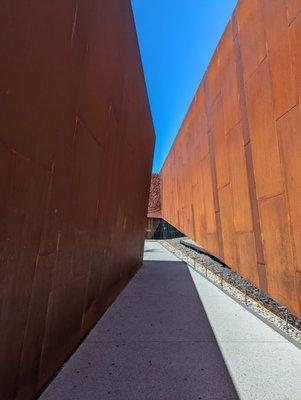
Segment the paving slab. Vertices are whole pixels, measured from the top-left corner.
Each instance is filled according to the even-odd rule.
[[[160,243],[154,240],[147,240],[145,241],[144,254],[144,260],[163,261],[179,261],[179,259],[170,252],[165,249]]]
[[[196,399],[225,400],[237,400],[238,398],[233,388],[231,380],[225,372],[225,368],[220,360],[220,353],[215,343],[193,342],[109,342],[99,347],[92,344],[85,344],[81,346],[72,359],[44,394],[43,399],[98,400],[103,399],[158,400],[192,400]]]

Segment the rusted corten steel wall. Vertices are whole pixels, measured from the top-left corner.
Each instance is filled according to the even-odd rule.
[[[148,217],[151,218],[161,218],[161,187],[160,189],[161,183],[160,174],[152,174],[150,189],[149,193],[148,212]]]
[[[301,81],[301,0],[240,0],[219,44],[161,172],[162,178],[162,208],[163,218],[196,241],[233,268],[300,316],[301,284],[301,115],[300,111]]]
[[[80,0],[18,1],[1,1],[0,24],[0,206],[1,224],[0,233],[1,253],[0,300],[0,400],[18,399],[22,400],[31,399],[81,340],[141,264],[145,232],[154,136],[131,8],[129,0]]]

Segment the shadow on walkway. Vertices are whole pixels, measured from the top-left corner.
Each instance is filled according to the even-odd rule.
[[[103,399],[138,400],[234,400],[238,397],[221,354],[204,310],[185,263],[174,261],[145,261],[144,265],[90,333],[84,342],[66,364],[41,397],[42,400],[99,400]]]

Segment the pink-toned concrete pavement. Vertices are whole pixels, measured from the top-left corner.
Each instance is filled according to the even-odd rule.
[[[185,263],[181,262],[161,246],[154,243],[145,249],[144,265],[97,324],[71,358],[67,361],[58,374],[41,396],[40,400],[99,400],[103,399],[138,400],[234,400],[238,397],[205,312]]]

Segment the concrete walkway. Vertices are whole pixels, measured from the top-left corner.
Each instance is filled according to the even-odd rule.
[[[41,396],[41,400],[101,400],[105,399],[132,400],[228,400],[239,399],[218,346],[204,309],[196,291],[186,264],[181,262],[156,242],[146,242],[144,265],[90,333],[84,342],[64,366],[60,372]]]
[[[294,345],[250,312],[241,306],[195,271],[189,267],[190,272],[215,335],[238,393],[241,400],[301,400],[301,351]]]
[[[145,246],[144,265],[99,322],[42,395],[41,400],[100,400],[104,399],[137,400],[230,400],[234,399],[249,400],[301,400],[301,351],[272,329],[166,250],[156,241],[147,241]]]

